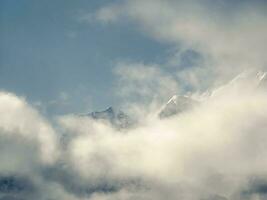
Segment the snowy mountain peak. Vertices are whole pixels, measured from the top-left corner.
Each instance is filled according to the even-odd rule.
[[[230,83],[241,82],[247,82],[249,83],[254,82],[258,83],[265,80],[266,78],[266,72],[264,71],[256,71],[250,70],[252,71],[246,71],[238,75],[231,81],[230,82]]]
[[[165,104],[167,105],[164,105],[159,114],[160,119],[170,117],[177,114],[185,111],[190,109],[199,102],[190,97],[185,95],[175,95]]]
[[[110,107],[108,108],[107,109],[103,111],[99,111],[93,112],[90,114],[89,114],[92,118],[97,119],[107,119],[105,120],[113,118],[115,115],[114,109],[111,107]]]
[[[257,77],[259,81],[261,81],[265,79],[266,79],[266,72],[259,71],[257,74]]]
[[[182,101],[187,101],[187,100],[192,98],[186,95],[174,95],[174,97],[173,95],[167,103],[168,104],[172,103],[176,104]]]
[[[246,71],[236,76],[226,84],[213,90],[205,92],[199,96],[177,95],[173,95],[161,109],[158,115],[160,119],[167,118],[187,111],[200,104],[201,102],[213,97],[224,93],[224,91],[231,91],[236,92],[245,87],[247,91],[254,90],[258,88],[267,88],[267,72],[263,71]],[[97,120],[101,120],[106,121],[118,128],[127,128],[131,126],[135,123],[133,119],[123,112],[118,110],[116,110],[112,107],[108,107],[106,110],[94,112],[85,115]]]
[[[253,91],[260,88],[267,88],[267,80],[266,75],[267,73],[264,71],[256,71],[250,70],[252,71],[246,71],[238,75],[226,84],[220,87],[219,87],[212,91],[211,96],[217,96],[224,93],[224,91],[228,91],[237,92],[243,89],[244,88],[246,88],[246,91]]]
[[[267,72],[263,71],[259,71],[261,72],[258,72],[256,76],[257,76],[258,82],[258,86],[261,87],[265,87],[266,89],[267,83],[267,75],[266,77]]]
[[[175,95],[171,98],[170,99],[167,103],[168,104],[174,102],[172,103],[177,103],[177,99],[178,97],[179,96]]]
[[[108,107],[106,110],[94,112],[88,114],[85,116],[88,116],[96,120],[100,120],[105,121],[113,125],[114,127],[119,128],[127,128],[131,126],[133,122],[128,115],[123,112],[119,110],[116,110],[112,107]]]

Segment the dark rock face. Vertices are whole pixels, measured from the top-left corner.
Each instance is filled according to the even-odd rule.
[[[0,192],[3,193],[10,193],[14,194],[15,193],[19,193],[25,191],[31,191],[34,189],[32,184],[27,178],[14,176],[1,176],[0,179]]]
[[[132,126],[133,125],[133,121],[128,115],[121,111],[117,111],[115,110],[111,107],[110,107],[103,111],[101,111],[93,112],[86,115],[96,120],[100,120],[108,122],[116,128],[128,128]]]
[[[84,116],[88,116],[96,120],[101,120],[109,123],[116,128],[123,129],[129,128],[133,126],[135,122],[133,119],[123,112],[114,110],[111,106],[105,110],[94,112],[87,114]],[[158,116],[161,119],[167,118],[189,110],[199,103],[199,102],[191,98],[186,96],[182,96],[174,95],[161,110]]]
[[[90,113],[89,116],[90,116],[95,119],[111,120],[114,120],[116,116],[114,109],[111,107],[109,107],[109,108],[103,111],[98,111]]]
[[[34,184],[28,177],[24,177],[15,175],[0,175],[0,200],[24,200],[26,196],[27,197],[26,199],[30,196],[35,194],[36,190],[36,188]]]

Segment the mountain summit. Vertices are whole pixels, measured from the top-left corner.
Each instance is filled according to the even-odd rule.
[[[161,119],[170,117],[177,114],[181,113],[190,109],[197,104],[198,104],[198,101],[195,100],[188,96],[182,95],[175,95],[167,102],[168,103],[164,105],[159,114],[159,116]]]
[[[111,124],[115,127],[120,129],[122,128],[126,128],[130,127],[133,123],[133,122],[128,115],[123,112],[119,110],[118,111],[116,110],[112,107],[108,107],[106,110],[93,112],[86,115],[96,120],[99,120],[107,122]]]
[[[224,85],[215,89],[210,92],[204,92],[203,95],[207,98],[211,98],[215,96],[219,95],[225,91],[225,90],[229,91],[234,91],[234,92],[238,91],[245,86],[246,90],[254,90],[258,88],[267,88],[267,73],[260,71],[254,72],[256,71],[247,71],[238,75],[230,81]],[[200,104],[201,100],[196,100],[190,96],[184,95],[173,95],[169,100],[162,108],[157,116],[161,119],[168,118],[173,116],[187,111],[191,109]],[[134,124],[134,120],[126,114],[120,110],[116,110],[112,107],[108,107],[106,110],[94,112],[85,115],[97,120],[102,120],[108,122],[117,128],[129,128]]]

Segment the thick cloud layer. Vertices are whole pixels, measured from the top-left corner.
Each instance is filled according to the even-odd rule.
[[[135,95],[137,100],[132,105],[126,104],[138,117],[140,125],[127,130],[118,130],[109,124],[84,116],[70,115],[47,119],[43,116],[23,98],[7,92],[0,92],[0,200],[24,199],[115,200],[163,200],[262,200],[267,198],[267,137],[266,133],[267,109],[266,81],[263,73],[256,74],[253,70],[266,67],[266,15],[264,2],[257,1],[253,4],[247,1],[238,4],[218,3],[212,4],[208,1],[138,0],[134,1],[124,1],[120,4],[112,4],[99,10],[94,16],[99,22],[115,22],[122,18],[131,20],[139,25],[145,33],[163,42],[172,43],[178,48],[166,63],[167,67],[181,61],[181,55],[188,51],[200,58],[192,62],[193,67],[177,68],[176,72],[170,75],[164,68],[156,64],[149,65],[120,62],[114,72],[120,77],[117,89],[127,103],[129,96]],[[192,109],[175,116],[165,119],[158,119],[159,105],[168,95],[185,90],[182,83],[188,83],[195,88],[190,95],[199,100],[199,104]],[[251,69],[229,82],[225,80],[246,68]],[[216,89],[212,86],[223,82],[225,83]],[[197,90],[211,89],[203,94]]]
[[[122,131],[115,129],[107,124],[95,121],[87,117],[71,115],[58,118],[56,128],[46,120],[32,107],[23,99],[12,94],[4,92],[0,93],[1,127],[1,158],[0,189],[1,199],[91,199],[95,200],[106,199],[179,199],[183,200],[206,199],[266,199],[267,183],[266,171],[267,159],[267,139],[266,135],[267,105],[267,94],[264,87],[257,82],[252,75],[244,75],[236,79],[217,90],[193,109],[176,116],[161,120],[157,118],[152,118],[136,128]]]

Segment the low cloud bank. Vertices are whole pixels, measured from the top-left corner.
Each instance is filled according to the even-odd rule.
[[[266,170],[267,160],[267,138],[266,134],[267,106],[267,96],[265,89],[256,84],[248,89],[246,80],[239,80],[227,84],[208,97],[193,109],[173,117],[161,120],[157,118],[152,118],[136,128],[125,131],[119,131],[108,125],[88,118],[74,115],[62,116],[57,119],[55,127],[22,98],[10,93],[0,92],[0,136],[1,146],[0,157],[1,161],[0,170],[0,199],[90,199],[94,200],[111,199],[179,199],[183,200],[206,199],[214,200],[229,199],[239,200],[248,199],[265,199],[267,191],[267,174]]]
[[[93,120],[89,117],[73,115],[61,116],[56,119],[47,119],[23,98],[7,92],[0,92],[0,200],[33,200],[37,199],[92,200],[163,200],[262,200],[267,199],[267,105],[266,80],[259,82],[263,77],[251,72],[245,72],[232,81],[214,90],[215,85],[220,84],[244,69],[266,69],[266,62],[266,4],[262,1],[246,1],[236,4],[231,1],[218,1],[214,4],[210,1],[137,0],[133,1],[124,1],[120,4],[110,4],[89,17],[105,23],[113,23],[119,20],[126,19],[139,25],[146,34],[162,42],[171,43],[176,49],[165,63],[167,67],[174,67],[173,73],[156,64],[147,65],[120,62],[114,72],[119,76],[118,80],[122,87],[116,88],[127,103],[126,107],[138,117],[139,125],[131,129],[119,131],[108,124]],[[197,106],[182,113],[162,120],[154,115],[160,110],[159,104],[168,96],[178,92],[188,91],[188,87],[193,97],[198,98],[200,102]],[[182,55],[186,52],[195,56],[193,66],[181,68]],[[206,94],[201,93],[207,89],[211,89]]]

